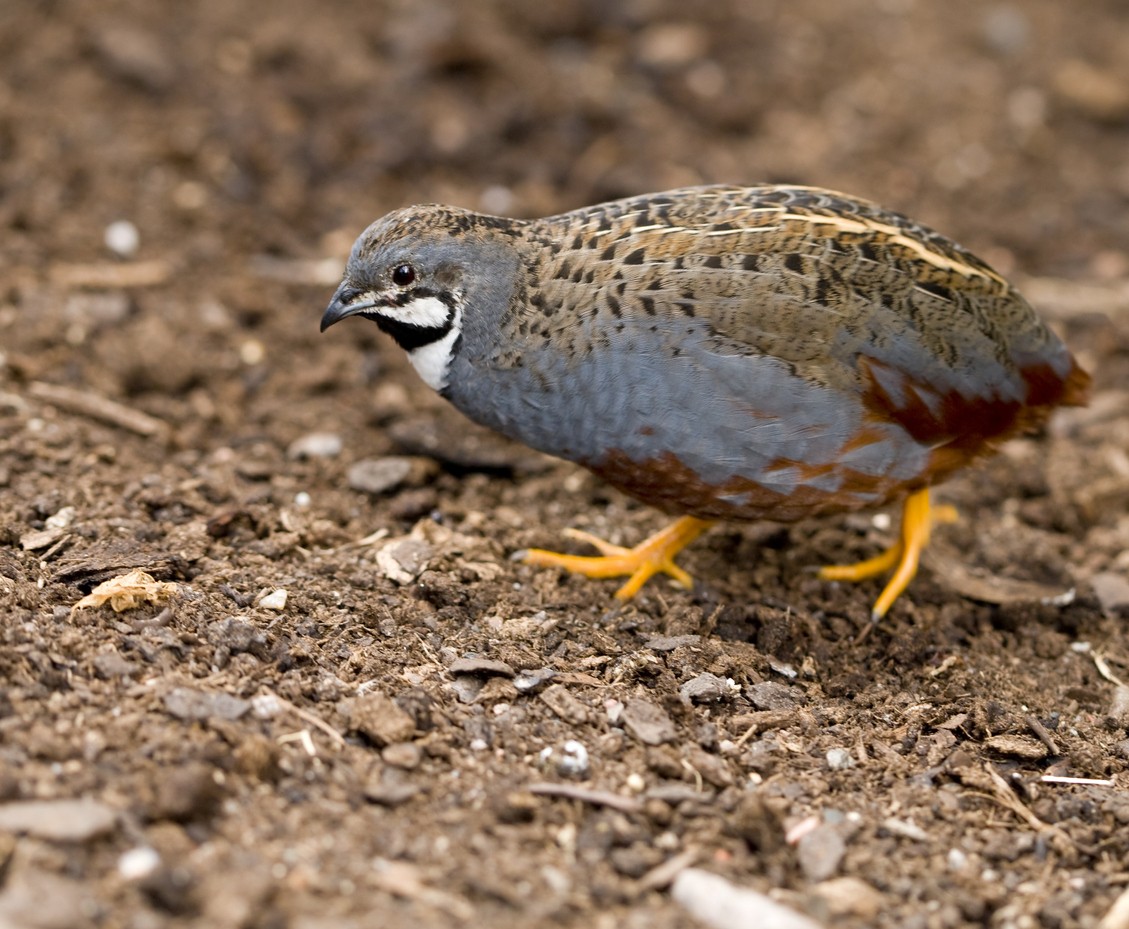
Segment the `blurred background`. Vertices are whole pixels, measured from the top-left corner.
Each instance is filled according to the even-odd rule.
[[[983,0],[708,0],[561,0],[547,5],[519,0],[336,0],[210,0],[185,4],[116,0],[27,0],[0,8],[0,226],[4,231],[3,267],[36,265],[54,256],[81,261],[102,256],[104,226],[125,218],[140,230],[141,255],[169,254],[202,275],[250,253],[339,256],[360,228],[391,207],[432,199],[518,215],[544,214],[626,194],[704,182],[798,182],[842,189],[912,213],[1000,262],[1034,273],[1077,276],[1121,274],[1129,247],[1129,11],[1122,0],[987,2]]]

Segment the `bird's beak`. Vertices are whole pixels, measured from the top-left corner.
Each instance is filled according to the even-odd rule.
[[[343,282],[338,288],[322,317],[320,324],[320,331],[324,332],[327,328],[345,318],[361,313],[378,305],[376,301],[371,299],[372,294],[350,287],[347,282]]]

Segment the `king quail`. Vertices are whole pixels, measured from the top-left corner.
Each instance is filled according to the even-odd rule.
[[[369,226],[355,243],[341,283],[321,321],[322,330],[349,316],[367,316],[401,346],[422,379],[470,418],[541,451],[579,463],[627,494],[679,517],[671,526],[629,550],[574,531],[601,554],[587,557],[531,549],[524,560],[596,577],[628,576],[616,596],[630,599],[656,572],[692,584],[673,557],[716,520],[794,520],[876,506],[905,497],[900,537],[890,549],[869,561],[823,568],[826,579],[855,580],[891,573],[872,613],[881,617],[911,581],[934,522],[951,517],[951,508],[930,505],[930,489],[1018,432],[1039,425],[1058,404],[1085,404],[1090,378],[1014,287],[970,252],[921,224],[865,201],[825,190],[792,186],[707,186],[634,197],[535,220],[501,218],[436,204],[396,210]]]

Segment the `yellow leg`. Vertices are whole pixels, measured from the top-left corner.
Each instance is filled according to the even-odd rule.
[[[571,538],[586,542],[602,553],[598,556],[578,556],[537,549],[516,553],[514,557],[530,565],[545,567],[555,567],[594,578],[629,576],[629,580],[616,592],[616,598],[625,601],[631,599],[653,575],[663,573],[669,575],[680,585],[686,588],[692,587],[693,581],[689,574],[675,564],[673,558],[685,547],[711,526],[711,522],[686,515],[633,548],[619,547],[580,530],[568,530],[567,535]]]
[[[957,514],[953,507],[945,505],[933,507],[930,502],[929,489],[923,489],[909,496],[904,505],[900,538],[895,544],[878,556],[855,564],[827,566],[820,570],[820,577],[827,580],[860,581],[893,570],[893,574],[873,607],[872,618],[876,621],[882,617],[906,588],[916,573],[922,552],[928,543],[933,526],[939,523],[949,523],[956,520]]]

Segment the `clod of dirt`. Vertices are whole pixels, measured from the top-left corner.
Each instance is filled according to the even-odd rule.
[[[349,467],[346,474],[347,484],[351,489],[376,496],[390,492],[407,481],[413,470],[413,460],[405,457],[385,457],[377,459],[364,459],[356,462]]]
[[[513,678],[516,672],[510,665],[503,661],[472,657],[463,657],[455,660],[449,668],[451,674],[465,674],[483,676],[499,676]]]
[[[371,690],[349,701],[344,709],[349,721],[349,728],[360,733],[377,746],[384,746],[410,740],[415,733],[416,727],[413,718],[396,704],[391,697],[379,690]]]
[[[562,684],[553,684],[540,694],[540,699],[559,717],[565,722],[575,725],[582,725],[588,721],[589,715],[587,707]]]
[[[169,820],[181,823],[208,819],[217,811],[223,796],[223,790],[212,767],[199,762],[194,762],[184,766],[178,766],[167,772],[160,772],[154,796],[148,811],[149,818],[156,820]]]

